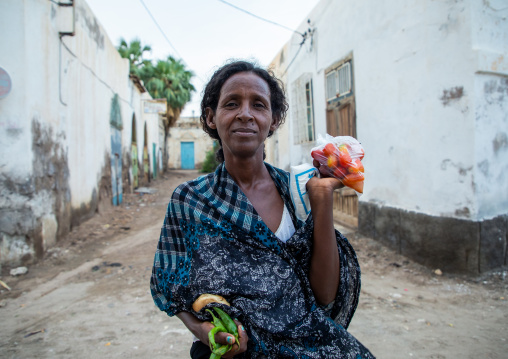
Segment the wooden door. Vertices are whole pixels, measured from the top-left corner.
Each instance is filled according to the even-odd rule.
[[[354,101],[354,96],[352,96],[338,106],[327,109],[327,132],[333,136],[351,136],[356,138],[356,123]],[[358,198],[356,192],[349,188],[343,188],[334,192],[334,220],[350,227],[358,227]]]

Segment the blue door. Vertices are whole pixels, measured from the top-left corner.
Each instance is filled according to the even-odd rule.
[[[194,169],[194,142],[181,142],[181,168],[184,169]]]

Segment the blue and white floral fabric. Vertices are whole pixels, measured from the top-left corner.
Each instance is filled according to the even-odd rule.
[[[198,313],[192,310],[192,303],[203,293],[219,294],[227,299],[232,307],[222,307],[242,323],[249,337],[248,349],[243,358],[373,358],[372,354],[346,330],[357,307],[360,289],[360,269],[353,249],[344,236],[336,232],[341,262],[340,272],[340,283],[335,301],[326,308],[317,305],[308,278],[312,245],[313,220],[310,215],[305,222],[297,220],[289,191],[289,176],[286,172],[265,164],[292,218],[296,231],[286,243],[280,241],[264,223],[249,201],[222,164],[213,173],[182,184],[174,191],[168,207],[155,256],[150,286],[153,298],[157,306],[171,316],[183,311],[190,312],[203,321],[211,319],[203,309]]]

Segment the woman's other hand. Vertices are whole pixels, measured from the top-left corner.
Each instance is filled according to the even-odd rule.
[[[239,343],[235,343],[235,338],[231,334],[219,332],[215,336],[216,343],[223,344],[221,345],[228,344],[233,344],[232,349],[222,356],[223,359],[232,358],[237,355],[246,351],[247,349],[248,336],[242,325],[239,321],[235,320],[235,322],[237,325],[239,337]],[[230,342],[228,338],[232,338]]]
[[[215,340],[217,344],[224,345],[232,345],[232,349],[222,356],[223,359],[232,358],[236,355],[245,352],[247,348],[248,336],[242,325],[239,321],[235,320],[238,328],[239,338],[240,343],[236,343],[235,337],[229,333],[219,332],[215,334]],[[200,341],[209,347],[208,333],[215,327],[212,323],[207,321],[203,322],[192,316],[196,321],[192,320],[191,328],[187,326]],[[185,325],[189,322],[184,321]],[[191,318],[185,318],[188,320]]]

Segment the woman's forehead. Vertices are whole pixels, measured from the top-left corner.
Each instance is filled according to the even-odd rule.
[[[223,85],[220,92],[221,96],[228,94],[239,92],[248,91],[253,92],[266,96],[270,99],[270,90],[267,82],[262,78],[254,73],[250,72],[240,72],[230,77]]]

